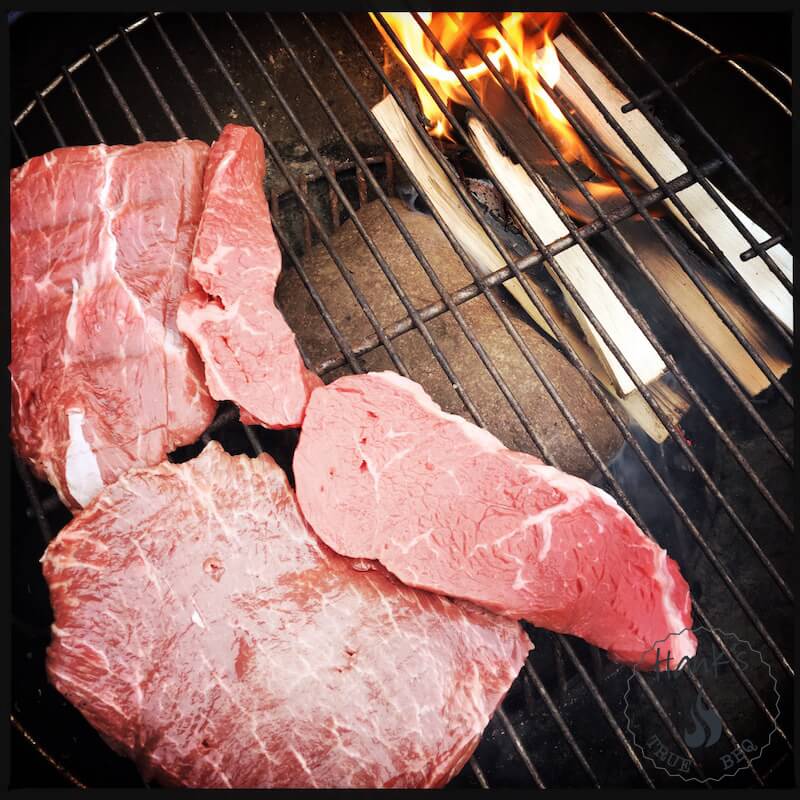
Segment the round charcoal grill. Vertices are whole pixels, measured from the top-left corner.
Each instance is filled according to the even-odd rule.
[[[593,464],[592,480],[609,491],[678,562],[692,589],[696,625],[706,626],[700,651],[718,658],[683,673],[670,689],[617,664],[579,640],[528,628],[536,648],[487,729],[472,759],[451,785],[463,787],[538,786],[792,786],[793,596],[787,584],[790,559],[793,411],[791,372],[769,376],[769,388],[751,401],[700,347],[679,317],[665,307],[664,324],[653,322],[653,336],[671,357],[672,383],[690,394],[689,408],[661,446],[653,443],[608,400],[604,404],[623,445],[606,463],[592,446],[591,432],[564,415]],[[517,402],[526,387],[508,384],[463,313],[477,297],[499,297],[497,286],[521,268],[534,277],[542,262],[574,242],[573,238],[536,255],[511,260],[507,268],[418,307],[401,296],[407,314],[386,325],[378,321],[332,240],[339,229],[370,203],[386,204],[415,185],[366,111],[388,92],[403,97],[404,87],[385,61],[381,36],[367,17],[198,15],[164,13],[145,16],[99,43],[40,90],[12,123],[12,165],[58,146],[192,137],[212,141],[226,122],[253,125],[265,140],[269,164],[266,188],[287,273],[294,271],[339,351],[312,365],[325,380],[369,368],[370,354],[382,353],[390,367],[421,380],[398,346],[404,333],[422,333],[435,368],[444,372],[453,389],[453,405],[481,425],[492,420],[436,340],[436,320],[453,317],[528,438],[526,449],[543,456],[538,419]],[[646,114],[656,116],[691,159],[687,173],[641,198],[644,220],[677,242],[686,237],[655,210],[664,196],[708,177],[774,237],[751,247],[769,263],[773,245],[792,246],[786,217],[791,204],[788,164],[791,115],[786,105],[786,76],[764,60],[722,53],[699,36],[658,14],[566,17],[564,29]],[[43,662],[52,616],[37,559],[70,516],[50,487],[36,482],[16,458],[12,487],[13,597],[13,726],[69,783],[88,786],[142,786],[134,765],[114,754],[82,717],[46,681]],[[193,458],[212,437],[233,453],[269,451],[288,473],[297,433],[241,426],[236,409],[225,403],[201,441],[170,456],[177,461]],[[319,249],[328,251],[374,332],[355,341],[340,330],[305,259]],[[602,253],[618,224],[638,212],[629,204],[581,225],[576,233]],[[439,158],[470,168],[466,148],[431,145]],[[765,315],[762,321],[789,351],[789,336]],[[706,746],[686,734],[698,714]],[[714,269],[731,278],[725,259],[705,254]],[[532,356],[529,381],[548,379]],[[491,305],[502,321],[514,307],[505,301]],[[717,724],[724,751],[709,746]],[[392,282],[390,258],[375,261]],[[746,302],[755,302],[738,283],[730,283]],[[506,326],[507,348],[518,347]],[[581,374],[594,395],[603,391]],[[559,413],[567,408],[553,388]],[[741,344],[753,355],[745,331]],[[692,260],[681,263],[691,278]],[[578,357],[561,341],[567,358]]]

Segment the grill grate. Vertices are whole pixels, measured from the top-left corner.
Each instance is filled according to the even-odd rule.
[[[253,125],[263,137],[273,170],[269,178],[273,225],[288,267],[295,269],[341,353],[315,365],[318,374],[331,377],[340,369],[363,372],[362,357],[382,347],[400,374],[410,373],[394,341],[408,331],[417,331],[475,423],[487,423],[427,324],[445,313],[453,318],[543,459],[558,466],[530,418],[460,309],[476,296],[484,298],[587,452],[608,489],[649,536],[655,534],[616,473],[607,465],[514,325],[492,288],[514,276],[550,325],[561,348],[620,431],[633,459],[659,492],[712,569],[729,604],[731,596],[746,619],[744,629],[766,648],[787,692],[794,672],[785,652],[787,632],[765,622],[752,586],[746,587],[702,530],[702,524],[665,475],[658,458],[643,444],[581,360],[527,280],[534,268],[546,262],[570,291],[574,288],[553,257],[577,242],[648,337],[702,420],[760,498],[770,525],[792,532],[786,501],[764,477],[662,343],[588,244],[603,231],[625,248],[617,223],[639,214],[768,378],[778,401],[793,409],[793,397],[704,285],[669,233],[652,215],[651,207],[668,197],[711,249],[716,266],[739,282],[751,301],[764,308],[678,198],[677,192],[699,181],[716,198],[707,176],[724,169],[737,178],[780,233],[759,244],[723,202],[719,204],[750,245],[749,255],[760,255],[780,280],[787,281],[768,253],[771,246],[792,241],[789,227],[680,99],[613,19],[602,13],[599,20],[711,147],[716,157],[700,165],[682,155],[688,173],[666,183],[576,73],[566,67],[658,184],[656,190],[637,196],[630,191],[590,131],[576,119],[573,124],[584,142],[625,193],[627,204],[607,214],[592,196],[474,39],[469,42],[591,206],[597,218],[579,227],[554,203],[570,234],[547,247],[528,225],[525,231],[537,247],[531,255],[515,259],[486,221],[470,194],[455,180],[458,193],[507,263],[488,277],[479,276],[434,209],[433,215],[474,280],[450,293],[390,202],[398,151],[368,114],[371,105],[331,44],[329,27],[301,13],[298,26],[266,13],[267,27],[337,136],[345,158],[327,158],[275,77],[275,66],[253,42],[252,21],[227,14],[213,25],[192,15],[150,14],[105,40],[67,68],[27,106],[10,127],[20,156],[29,158],[24,138],[35,133],[34,154],[62,144],[84,144],[64,110],[65,96],[81,114],[94,141],[106,141],[96,115],[109,113],[97,98],[102,85],[120,116],[106,131],[112,142],[187,136],[211,139],[221,130],[231,97],[236,114],[227,117]],[[456,781],[464,785],[532,784],[540,788],[569,779],[580,785],[628,784],[654,786],[670,781],[642,757],[621,722],[620,695],[623,668],[613,667],[595,650],[572,638],[536,631],[536,651],[494,719],[468,769]],[[766,572],[770,603],[790,604],[794,597],[777,565],[773,547],[764,546],[763,518],[757,529],[732,502],[680,430],[662,411],[650,389],[640,381],[589,307],[576,293],[576,301],[670,434],[670,441],[710,496]],[[382,205],[442,299],[417,309],[357,213],[371,196]],[[330,238],[342,218],[351,220],[407,313],[391,325],[382,324]],[[316,241],[325,247],[375,333],[352,343],[339,328],[301,260]],[[708,348],[636,255],[632,260],[738,402],[737,409],[769,443],[784,478],[794,467],[788,448],[718,358]],[[764,723],[774,727],[777,741],[759,762],[745,754],[746,785],[765,785],[792,752],[791,727],[773,713],[762,692],[733,658],[724,637],[712,635]],[[289,27],[305,36],[372,126],[384,155],[365,155],[349,124],[344,124],[288,34]],[[236,80],[242,60],[260,79],[310,156],[312,169],[297,170],[272,136],[249,89]],[[397,99],[442,169],[456,179],[452,165],[402,102],[402,95],[353,21],[341,14],[337,21],[343,39],[361,55],[372,80]],[[15,462],[29,501],[28,517],[36,519],[45,542],[51,539],[62,508],[52,492],[35,483],[20,459]],[[686,744],[675,720],[639,673],[633,675],[671,741],[689,761],[694,776],[704,778],[706,765]],[[568,31],[662,134],[664,127],[616,71],[575,18],[568,18]],[[223,434],[240,437],[243,446],[258,454],[274,434],[238,424],[235,408],[223,408],[201,441]],[[722,732],[734,749],[741,745],[736,724],[728,720],[711,688],[687,670],[681,677],[722,720]],[[541,180],[473,95],[478,112],[538,186]],[[544,765],[533,722],[554,726],[547,753],[563,749],[554,766]],[[698,624],[726,623],[716,602],[711,613],[694,593],[694,609]],[[455,65],[424,21],[415,13],[417,24],[453,70]],[[428,82],[379,13],[377,19],[423,81]],[[314,198],[320,191],[326,199],[330,221],[315,208]],[[295,233],[287,206],[302,213],[302,231]],[[464,133],[457,119],[437,100],[455,131]],[[160,46],[159,64],[144,49],[155,42]],[[563,99],[550,89],[552,100],[573,120]],[[776,333],[789,344],[792,340],[776,322]],[[606,748],[620,757],[610,769]],[[589,720],[607,732],[585,731]],[[85,75],[90,66],[98,71],[92,83]],[[422,197],[425,190],[408,175]]]

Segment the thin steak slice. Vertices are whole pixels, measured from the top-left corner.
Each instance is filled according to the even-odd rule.
[[[518,624],[470,605],[405,587],[377,565],[358,564],[335,554],[317,539],[303,520],[285,476],[269,457],[230,456],[214,441],[193,461],[133,471],[121,478],[69,524],[49,546],[42,561],[55,617],[46,661],[49,678],[116,750],[134,759],[146,778],[189,787],[425,787],[443,785],[465,764],[489,718],[515,678],[531,645]]]
[[[281,270],[281,254],[272,230],[263,184],[266,168],[263,141],[253,128],[227,124],[211,149],[203,186],[203,212],[195,243],[190,272],[192,287],[181,302],[178,315],[178,327],[196,345],[205,365],[206,381],[213,398],[231,400],[240,407],[242,422],[273,428],[299,427],[310,391],[322,382],[305,367],[293,334],[274,302],[275,287]]]
[[[670,669],[697,649],[691,626],[689,587],[666,552],[644,535],[608,494],[529,455],[508,450],[490,433],[440,409],[416,383],[388,371],[343,377],[312,394],[294,460],[297,495],[304,516],[323,541],[342,555],[377,560],[406,584],[473,601],[497,613],[525,619],[541,627],[581,637],[606,650],[614,660],[636,663],[657,641],[676,633],[661,649],[662,659],[671,650]],[[642,663],[652,664],[652,652]]]
[[[177,305],[186,288],[191,249],[201,209],[202,178],[209,147],[202,142],[185,140],[128,146],[66,147],[32,159],[11,172],[12,439],[19,454],[30,461],[36,473],[53,484],[63,501],[73,509],[87,504],[106,484],[131,467],[159,463],[173,448],[195,441],[213,418],[216,405],[205,389],[201,360],[176,327]]]

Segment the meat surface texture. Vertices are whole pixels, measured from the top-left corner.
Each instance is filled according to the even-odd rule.
[[[607,651],[614,660],[652,666],[654,644],[659,640],[662,660],[671,652],[670,669],[697,650],[692,631],[688,586],[667,553],[648,538],[604,491],[545,464],[531,455],[507,450],[496,437],[456,416],[444,413],[417,384],[390,371],[343,377],[312,393],[294,460],[297,495],[304,517],[324,542],[343,556],[377,560],[407,585],[469,600],[495,612],[559,632],[576,635]]]
[[[379,566],[343,559],[320,542],[303,520],[285,476],[269,457],[230,456],[214,441],[193,461],[132,471],[108,488],[52,541],[42,560],[55,618],[46,662],[49,678],[116,750],[134,759],[147,780],[192,787],[434,787],[446,783],[466,762],[490,717],[518,673],[531,646],[518,624],[471,605],[405,587]]]
[[[211,149],[203,187],[203,212],[195,243],[190,272],[193,285],[180,304],[177,326],[196,345],[205,365],[206,381],[213,398],[234,401],[240,408],[242,422],[273,428],[299,427],[310,391],[321,383],[315,374],[306,369],[293,334],[274,302],[274,294],[281,267],[281,255],[272,228],[263,186],[266,169],[263,143],[255,129],[228,124]]]
[[[73,509],[87,504],[107,484],[131,467],[156,464],[173,448],[194,441],[213,419],[216,404],[206,391],[199,356],[176,328],[177,304],[187,288],[187,272],[201,206],[203,173],[209,148],[203,142],[185,140],[129,146],[66,147],[32,159],[11,172],[11,190],[12,438],[18,453],[30,461],[38,476],[51,482],[64,502]]]

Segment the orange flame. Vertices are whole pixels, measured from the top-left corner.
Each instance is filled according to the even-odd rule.
[[[489,68],[468,41],[471,35],[488,59],[514,89],[523,91],[529,106],[567,162],[581,161],[603,180],[583,184],[601,202],[622,194],[619,187],[604,171],[542,84],[554,87],[561,76],[558,53],[551,39],[564,14],[547,12],[505,12],[496,24],[491,14],[480,12],[419,12],[419,16],[431,30],[481,100],[485,100],[487,89],[495,80]],[[432,87],[449,109],[455,104],[469,107],[472,102],[457,73],[452,70],[412,15],[406,12],[382,12],[382,16]],[[374,14],[370,14],[376,26],[407,72],[418,94],[424,115],[430,122],[430,135],[454,141],[451,127],[445,115]],[[581,214],[569,208],[573,215],[580,218]],[[623,171],[622,176],[628,182],[629,176]]]
[[[489,14],[478,12],[420,12],[419,16],[431,30],[454,61],[459,64],[463,78],[469,82],[482,100],[488,81],[494,80],[488,66],[468,44],[469,36],[473,37],[494,67],[516,88],[522,88],[533,111],[557,130],[575,140],[577,146],[582,146],[563,114],[541,85],[540,78],[552,88],[560,77],[560,64],[550,36],[563,14],[506,12],[496,26]],[[409,12],[383,12],[383,17],[437,93],[450,107],[453,103],[470,106],[470,99],[458,76],[448,65]],[[424,114],[431,122],[431,135],[452,138],[452,129],[443,113],[375,16],[371,14],[373,21],[405,67],[418,93]]]

